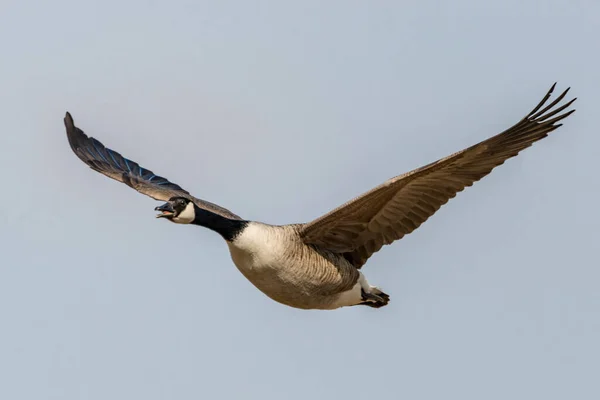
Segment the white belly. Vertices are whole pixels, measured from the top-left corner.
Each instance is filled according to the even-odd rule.
[[[360,273],[352,268],[351,273],[343,274],[328,260],[312,250],[302,246],[301,256],[290,254],[298,243],[298,239],[282,228],[252,222],[233,242],[227,242],[233,262],[244,276],[261,291],[274,300],[292,307],[307,309],[332,309],[361,303],[361,283],[364,279],[357,279]],[[348,290],[348,283],[354,285]]]

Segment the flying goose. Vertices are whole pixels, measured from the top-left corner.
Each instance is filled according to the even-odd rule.
[[[388,304],[389,296],[377,287],[369,285],[361,269],[372,254],[415,230],[456,194],[488,174],[492,170],[562,125],[558,123],[576,110],[565,111],[576,99],[559,106],[569,88],[545,107],[555,87],[555,83],[541,101],[527,116],[504,132],[442,159],[391,179],[309,223],[278,226],[243,219],[225,208],[193,196],[183,188],[113,151],[75,126],[72,116],[67,111],[64,121],[69,144],[76,155],[92,169],[125,184],[142,193],[165,203],[154,209],[161,212],[156,216],[178,224],[196,224],[215,231],[225,239],[233,262],[244,276],[269,298],[288,306],[303,309],[334,309],[346,306],[363,305],[378,308]]]

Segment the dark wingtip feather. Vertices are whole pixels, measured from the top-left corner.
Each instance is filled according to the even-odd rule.
[[[74,121],[70,113],[67,111],[64,118],[64,123],[66,128],[69,129],[73,129],[74,127]]]
[[[89,158],[82,154],[81,150],[87,147],[87,140],[94,140],[88,137],[83,131],[76,126],[72,117],[70,113],[66,112],[64,119],[64,123],[66,128],[66,133],[69,144],[72,150],[84,163],[88,164]]]
[[[77,144],[80,140],[80,136],[83,132],[77,129],[74,123],[74,121],[70,113],[67,111],[64,118],[64,122],[67,136],[70,146],[75,153],[81,158],[81,157],[77,152]]]
[[[528,119],[532,117],[546,102],[550,97],[554,90],[557,83],[555,82],[551,87],[544,97],[539,103],[526,117]]]
[[[543,99],[528,115],[526,119],[533,122],[547,126],[559,121],[571,115],[576,110],[571,110],[552,119],[549,119],[552,117],[566,109],[574,103],[577,98],[574,98],[559,107],[556,107],[564,98],[572,87],[569,87],[565,90],[553,101],[545,107],[544,106],[550,97],[550,95],[556,84],[556,82]]]

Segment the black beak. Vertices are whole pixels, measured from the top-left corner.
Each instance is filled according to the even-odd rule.
[[[158,218],[165,217],[169,217],[174,215],[174,210],[172,206],[169,202],[167,202],[162,205],[155,208],[155,211],[159,211],[162,213],[155,216]]]

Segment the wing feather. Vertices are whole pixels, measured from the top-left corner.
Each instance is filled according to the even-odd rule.
[[[167,201],[171,198],[177,196],[188,198],[202,208],[232,219],[242,219],[230,211],[213,203],[193,197],[190,193],[178,185],[131,160],[124,157],[119,153],[106,147],[99,141],[92,137],[87,136],[80,128],[76,127],[71,114],[67,112],[64,119],[68,139],[71,149],[83,162],[96,171],[129,186],[139,192],[157,200]]]
[[[362,267],[371,255],[380,250],[382,246],[400,239],[416,229],[459,192],[489,174],[492,170],[562,125],[557,123],[572,114],[575,110],[564,112],[576,99],[555,108],[567,95],[569,88],[546,106],[556,85],[555,83],[536,107],[524,118],[512,127],[497,135],[449,156],[407,173],[390,179],[379,186],[303,226],[301,230],[301,235],[305,243],[319,245],[342,254],[358,268]]]

